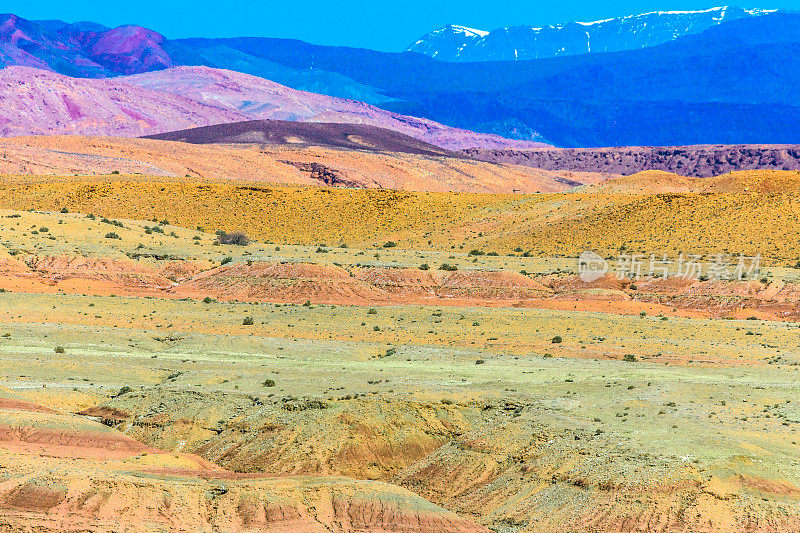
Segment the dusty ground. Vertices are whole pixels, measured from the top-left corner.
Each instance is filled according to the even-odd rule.
[[[432,245],[383,247],[395,234],[384,230],[369,248],[257,242],[248,246],[214,245],[214,234],[162,222],[167,210],[134,220],[121,217],[138,208],[120,186],[103,204],[93,197],[94,219],[83,212],[0,211],[0,290],[0,332],[0,456],[2,463],[0,522],[12,529],[23,524],[43,530],[86,529],[333,531],[554,531],[790,531],[800,528],[800,417],[797,378],[800,361],[795,268],[766,268],[765,281],[669,283],[656,279],[631,282],[605,278],[587,285],[574,278],[575,259],[477,255]],[[460,195],[451,209],[429,215],[457,220],[471,209],[498,209],[498,198]],[[52,187],[36,201],[75,211],[87,201],[69,189]],[[43,191],[44,184],[31,180],[3,200],[20,207]],[[156,196],[171,184],[166,181],[148,185]],[[414,221],[413,201],[403,207]],[[443,262],[459,269],[439,270]]]

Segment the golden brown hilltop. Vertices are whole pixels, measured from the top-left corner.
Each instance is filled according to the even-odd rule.
[[[113,172],[196,179],[236,180],[291,184],[398,189],[419,191],[460,192],[553,192],[566,190],[577,185],[598,183],[613,174],[558,172],[545,171],[512,165],[497,165],[456,157],[440,157],[395,153],[380,153],[319,147],[296,148],[268,145],[199,145],[159,140],[69,136],[0,138],[0,175],[105,175]]]

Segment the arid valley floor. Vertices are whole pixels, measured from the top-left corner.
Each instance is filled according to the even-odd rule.
[[[564,187],[563,174],[449,158],[283,148],[248,156],[276,159],[273,182],[263,176],[237,177],[243,148],[208,148],[156,141],[87,141],[83,148],[59,149],[50,140],[6,141],[0,203],[0,531],[499,531],[787,531],[800,529],[800,184],[797,171],[751,171],[699,179],[652,171],[625,177],[583,174]],[[601,278],[587,283],[576,276],[578,254],[588,249],[610,256],[624,249],[635,252],[761,254],[761,277],[748,281]],[[408,187],[330,188],[284,161],[323,159],[352,181],[367,175],[389,176]],[[218,150],[217,158],[203,157],[208,175],[173,163],[201,150]],[[170,153],[171,168],[158,174],[144,172],[143,154]],[[219,243],[215,231],[243,231],[254,241],[245,246]],[[471,173],[496,188],[484,193],[466,193]],[[434,174],[436,187],[420,192],[414,181]],[[512,190],[535,181],[542,190]]]

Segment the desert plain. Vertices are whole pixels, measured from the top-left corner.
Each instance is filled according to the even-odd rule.
[[[3,140],[6,173],[0,182],[0,524],[8,531],[556,531],[787,531],[800,528],[800,266],[797,171],[748,171],[700,179],[659,172],[619,176],[561,173],[440,156],[384,154],[313,147],[199,146],[167,141],[60,138]],[[610,259],[620,253],[697,253],[706,264],[719,253],[761,256],[759,276],[739,281],[662,276],[579,278],[578,256],[587,249]],[[358,186],[330,182],[293,164],[317,159]],[[464,193],[473,178],[493,190]],[[365,183],[367,176],[392,176],[392,183]],[[414,186],[427,171],[427,191]],[[250,242],[231,240],[240,231]]]

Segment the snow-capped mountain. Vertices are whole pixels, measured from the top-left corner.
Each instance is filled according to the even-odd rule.
[[[475,43],[488,36],[490,32],[456,25],[448,25],[428,34],[411,46],[407,50],[427,55],[431,57],[450,61],[461,56],[464,50]]]
[[[683,36],[700,33],[715,25],[729,21],[772,13],[778,10],[746,9],[725,6],[699,11],[660,11],[590,22],[573,22],[542,27],[516,26],[498,29],[490,32],[459,26],[449,25],[425,35],[407,49],[439,60],[454,62],[520,60],[591,53],[629,50],[662,44]]]

